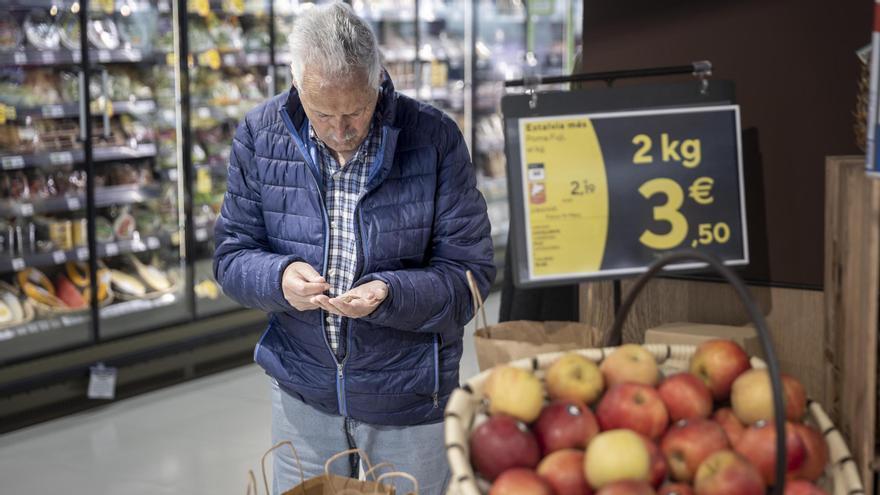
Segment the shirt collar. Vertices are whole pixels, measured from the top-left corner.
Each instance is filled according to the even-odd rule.
[[[366,158],[366,154],[370,143],[374,136],[376,126],[378,117],[378,112],[375,112],[370,124],[370,127],[366,136],[352,157],[347,163],[362,161]],[[309,139],[316,144],[323,153],[335,157],[328,146],[318,137],[310,122],[308,124],[308,131]]]

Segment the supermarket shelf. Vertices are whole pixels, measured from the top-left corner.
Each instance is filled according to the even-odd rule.
[[[0,156],[0,170],[13,170],[31,167],[53,167],[84,162],[84,153],[83,149],[63,151],[48,152],[20,155],[10,155]],[[156,145],[152,143],[146,143],[134,148],[126,146],[95,147],[93,151],[93,158],[96,162],[100,161],[123,160],[152,157],[156,155],[157,151]]]
[[[271,58],[269,52],[243,52],[245,51],[222,53],[217,50],[214,49],[206,51],[193,53],[192,64],[196,66],[209,67],[215,66],[224,67],[252,67],[269,66],[271,63]]]
[[[15,258],[5,257],[0,257],[0,273],[18,272],[26,268],[41,268],[59,265],[71,261],[87,261],[89,254],[87,247],[79,247],[69,250],[58,250],[47,253],[33,254]],[[170,241],[156,236],[149,236],[142,239],[103,243],[98,243],[98,258],[114,256],[124,254],[144,252],[157,249]]]
[[[100,309],[101,324],[100,329],[100,339],[111,338],[134,334],[150,329],[160,328],[166,325],[182,322],[190,318],[189,311],[184,297],[179,293],[169,293],[154,299],[147,300],[141,299],[115,303]]]
[[[38,214],[69,212],[82,210],[86,203],[85,193],[51,198],[34,198],[35,202],[23,202],[19,200],[6,200],[0,201],[0,217],[28,217]],[[96,189],[95,198],[96,207],[105,207],[114,205],[139,203],[152,198],[158,198],[161,194],[159,186],[122,185],[106,187]]]
[[[0,66],[36,65],[42,66],[79,64],[82,59],[80,50],[39,50],[30,48],[13,52],[0,53]],[[90,61],[100,63],[137,63],[155,60],[155,54],[151,52],[146,53],[139,49],[122,49],[114,50],[92,49],[90,53]]]
[[[5,111],[7,120],[23,120],[28,117],[47,119],[69,118],[78,117],[80,114],[80,107],[79,103],[67,103],[63,104],[46,105],[29,107],[25,106],[13,107],[6,107]],[[134,101],[120,101],[111,103],[114,114],[140,114],[149,113],[155,111],[157,107],[155,100],[136,100]]]
[[[4,8],[5,7],[11,10],[14,9],[20,9],[29,10],[35,8],[50,8],[59,2],[56,0],[6,0]]]
[[[85,343],[91,341],[91,324],[87,311],[52,318],[35,320],[27,323],[0,330],[0,363],[23,358],[22,357],[64,348],[74,345]]]

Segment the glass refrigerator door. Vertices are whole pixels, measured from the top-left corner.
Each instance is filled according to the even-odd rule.
[[[8,0],[0,4],[0,166],[0,306],[0,364],[89,342],[93,338],[90,308],[90,282],[86,211],[86,175],[79,66],[80,26],[77,4],[70,2],[30,0]],[[106,285],[101,285],[99,294],[105,302],[109,297]]]
[[[186,319],[188,315],[183,267],[179,249],[179,208],[177,163],[173,153],[175,112],[173,92],[173,67],[167,64],[166,53],[171,51],[171,11],[169,0],[113,0],[90,2],[88,37],[90,47],[92,108],[95,121],[93,128],[97,253],[100,278],[109,279],[113,297],[100,307],[100,337],[110,338],[156,328]]]
[[[223,294],[213,277],[212,260],[214,249],[213,227],[225,194],[227,166],[235,129],[246,112],[266,100],[274,91],[271,73],[269,0],[225,0],[221,1],[188,0],[188,42],[191,54],[190,83],[193,184],[193,220],[195,232],[194,264],[194,283],[196,316],[200,317],[238,308],[237,304]]]
[[[466,43],[465,28],[465,0],[418,0],[419,29],[418,70],[418,98],[442,110],[454,118],[465,136],[470,136],[470,125],[465,116],[465,93],[466,89],[465,58]]]

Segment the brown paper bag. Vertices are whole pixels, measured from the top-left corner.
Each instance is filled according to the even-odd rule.
[[[469,271],[467,275],[475,309],[475,320],[476,330],[474,336],[478,364],[481,371],[510,361],[534,356],[544,353],[588,348],[602,346],[602,332],[593,326],[578,322],[556,321],[528,321],[524,320],[503,322],[492,326],[487,325],[484,303],[472,275]]]
[[[264,454],[261,460],[261,466],[264,486],[267,495],[271,494],[268,478],[266,472],[266,458],[274,451],[287,445],[292,451],[301,475],[301,482],[296,486],[283,492],[282,495],[395,495],[395,490],[393,486],[381,482],[382,479],[403,474],[399,473],[387,473],[377,477],[376,473],[379,467],[387,467],[391,464],[385,463],[373,466],[364,452],[358,449],[347,450],[334,455],[325,462],[324,474],[305,480],[300,458],[292,442],[286,441],[276,445]],[[330,474],[330,466],[334,461],[355,453],[360,456],[367,468],[366,473],[366,481]],[[253,471],[249,471],[248,495],[258,495],[257,484]]]

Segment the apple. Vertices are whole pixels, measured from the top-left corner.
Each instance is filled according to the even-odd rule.
[[[738,442],[745,430],[745,426],[740,422],[731,408],[722,408],[715,411],[712,418],[716,422],[720,425],[725,432],[731,446],[735,446]]]
[[[658,392],[668,411],[672,423],[683,419],[700,418],[707,418],[711,415],[713,408],[713,400],[712,393],[704,382],[691,373],[683,372],[671,376],[662,382],[658,388]]]
[[[818,487],[809,481],[803,480],[792,480],[785,483],[784,495],[828,495],[826,491]]]
[[[649,481],[652,486],[656,488],[660,486],[666,478],[668,470],[668,466],[665,458],[657,444],[646,436],[640,435],[642,438],[648,451],[650,459],[651,473]]]
[[[806,458],[801,467],[791,475],[795,478],[802,479],[815,482],[824,473],[829,457],[828,446],[823,436],[820,432],[813,428],[804,424],[796,423],[792,423],[791,426],[804,444],[806,451]]]
[[[734,449],[758,469],[767,485],[770,486],[775,484],[776,446],[776,429],[772,423],[760,422],[755,425],[748,427]],[[787,424],[785,429],[787,462],[786,472],[791,473],[797,471],[804,463],[806,456],[806,447],[791,425]]]
[[[765,495],[765,486],[763,480],[757,469],[739,455],[729,450],[723,450],[710,455],[698,468],[694,484],[695,495]]]
[[[693,481],[697,470],[703,461],[715,452],[729,448],[728,439],[722,428],[713,421],[705,419],[694,419],[676,423],[664,436],[661,443],[661,449],[667,461],[672,476],[675,480],[687,482]]]
[[[537,441],[534,436],[523,423],[509,416],[497,415],[491,417],[475,429],[470,437],[470,447],[472,463],[479,473],[491,481],[495,479],[503,472],[509,469],[517,467],[535,468],[540,460],[540,451]]]
[[[600,433],[592,440],[587,448],[584,463],[585,476],[589,484],[595,489],[599,489],[615,481],[625,480],[648,481],[650,477],[650,456],[642,438],[636,432],[620,429]]]
[[[642,346],[635,344],[626,344],[617,348],[602,362],[600,369],[608,387],[623,383],[637,383],[651,386],[655,386],[658,382],[660,377],[659,369],[655,358]]]
[[[576,449],[564,449],[552,453],[541,461],[536,471],[551,487],[556,495],[592,495],[592,489],[586,482],[584,470],[584,451]]]
[[[642,434],[654,440],[660,437],[667,428],[669,420],[668,413],[664,404],[657,391],[648,385],[633,383],[625,383],[612,386],[605,394],[598,405],[596,413],[602,431],[622,428],[629,429]]]
[[[590,441],[600,430],[594,413],[582,402],[570,400],[560,400],[553,402],[544,408],[533,427],[534,433],[544,456],[561,449],[572,448],[579,448],[584,449]]]
[[[746,424],[753,424],[761,420],[770,421],[774,418],[773,395],[768,371],[753,369],[742,374],[733,384],[731,395],[731,401],[734,412],[741,421]],[[803,385],[794,378],[785,374],[781,375],[783,388],[786,419],[790,421],[800,421],[803,417],[806,407],[806,398]]]
[[[658,491],[658,495],[694,495],[693,489],[691,485],[686,483],[668,483],[660,487]]]
[[[608,484],[598,491],[596,495],[656,495],[656,493],[652,487],[647,483],[643,481],[627,480],[618,481]]]
[[[732,384],[739,375],[751,367],[748,355],[737,343],[729,340],[716,339],[704,342],[699,345],[691,360],[689,371],[702,380],[707,385],[716,401],[724,401],[729,397]]]
[[[545,378],[548,394],[551,399],[563,399],[579,401],[589,405],[596,401],[601,395],[604,389],[604,378],[598,366],[592,361],[577,353],[569,353],[562,356],[549,367],[546,373]]]
[[[490,415],[505,414],[525,422],[530,423],[537,419],[543,406],[544,396],[543,386],[538,378],[528,371],[510,366],[502,366],[494,368],[490,375],[484,392],[489,399],[489,411]]]
[[[506,471],[497,478],[492,484],[489,491],[489,495],[554,495],[553,490],[547,482],[536,473],[530,469],[522,468],[514,468]]]

